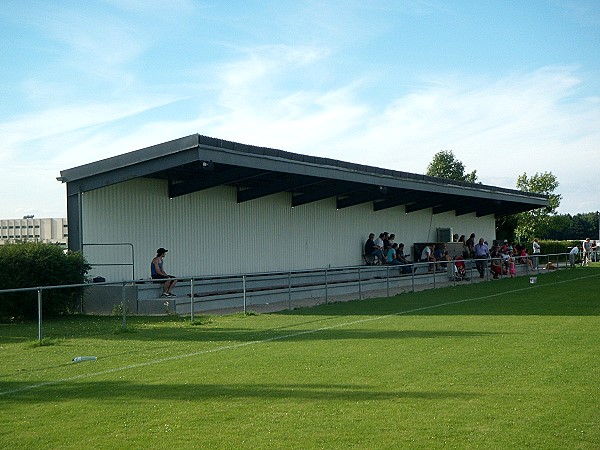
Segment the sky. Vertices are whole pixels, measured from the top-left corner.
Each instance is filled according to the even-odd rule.
[[[422,174],[438,151],[449,150],[484,184],[515,189],[518,175],[551,172],[559,179],[560,214],[600,211],[600,0],[330,0],[169,0],[38,1],[4,0],[0,9],[0,190],[0,218],[66,216],[66,188],[56,178],[66,169],[196,133],[242,143]]]

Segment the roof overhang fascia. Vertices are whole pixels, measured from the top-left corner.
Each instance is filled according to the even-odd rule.
[[[59,180],[67,183],[67,195],[74,194],[80,192],[85,192],[136,178],[147,176],[154,173],[198,161],[198,145],[197,134],[171,141],[84,165],[62,171]]]
[[[362,203],[373,202],[374,211],[405,204],[408,212],[429,208],[436,214],[454,209],[457,215],[474,212],[478,215],[507,214],[548,206],[548,198],[544,196],[489,186],[449,180],[349,163],[330,159],[290,153],[279,150],[249,146],[202,136],[197,134],[63,171],[59,179],[67,183],[67,194],[71,195],[141,177],[167,178],[169,185],[169,196],[173,197],[224,184],[236,184],[253,177],[258,180],[254,187],[238,189],[238,201],[246,201],[282,191],[293,191],[292,207],[334,196],[339,209]],[[222,173],[199,173],[184,180],[171,179],[170,170],[174,174],[185,165],[199,164],[199,161],[230,168]],[[275,172],[290,179],[273,181],[263,175]],[[313,189],[323,183],[327,185],[323,190]]]

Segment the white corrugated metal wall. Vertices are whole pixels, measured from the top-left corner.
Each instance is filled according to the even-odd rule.
[[[218,187],[169,200],[166,180],[136,179],[83,194],[83,239],[85,256],[91,264],[114,263],[123,265],[95,267],[93,275],[99,274],[112,281],[131,278],[131,266],[126,265],[131,258],[127,246],[95,247],[91,243],[132,243],[134,250],[135,278],[148,278],[150,262],[159,246],[169,249],[165,263],[169,272],[179,276],[245,273],[344,266],[362,264],[362,247],[369,232],[389,231],[396,234],[398,241],[407,244],[407,254],[413,242],[436,241],[436,227],[450,227],[456,233],[468,235],[472,232],[491,241],[495,235],[494,216],[478,218],[473,214],[456,217],[452,212],[432,216],[431,209],[406,214],[403,206],[374,212],[370,203],[337,210],[334,198],[292,208],[290,194],[282,193],[238,204],[234,187]]]

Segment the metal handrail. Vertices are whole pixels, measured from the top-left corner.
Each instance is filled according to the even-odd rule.
[[[135,278],[135,264],[134,251],[134,247],[132,243],[82,243],[82,248],[86,246],[129,246],[131,249],[131,263],[98,263],[94,264],[90,263],[90,266],[94,267],[109,266],[131,266],[132,274],[132,278]]]
[[[325,279],[323,285],[327,302],[328,276],[331,272],[351,271],[356,270],[358,278],[358,298],[362,300],[362,284],[364,280],[361,274],[366,266],[348,266],[344,267],[273,272],[268,272],[219,276],[193,276],[173,277],[172,280],[183,281],[190,281],[190,305],[192,322],[194,315],[194,290],[195,282],[202,281],[243,279],[243,287],[244,311],[246,311],[247,278],[265,276],[288,276],[288,289],[297,288],[291,282],[291,276],[299,274],[324,273]],[[146,279],[117,281],[111,282],[107,281],[94,283],[89,282],[74,284],[5,289],[0,290],[0,294],[24,292],[38,292],[38,339],[42,341],[42,295],[43,291],[59,289],[86,288],[99,285],[122,286],[123,328],[126,328],[125,286],[149,283],[154,283],[158,281],[151,278]],[[559,257],[564,256],[564,268],[570,267],[569,253],[560,253],[558,254],[536,255],[540,260],[545,257],[548,262],[553,255],[557,258],[556,269],[560,268],[561,262]],[[390,270],[403,267],[404,266],[372,266],[374,270],[386,268],[387,296],[390,292],[389,287]],[[447,270],[435,270],[426,274],[433,277],[433,285],[436,286],[436,276],[447,274]],[[424,262],[420,263],[412,263],[405,266],[411,267],[426,267],[437,262]],[[411,270],[410,276],[412,280],[412,290],[415,291],[415,273]],[[473,277],[474,264],[470,263],[469,268],[472,281]],[[540,264],[532,271],[540,274]],[[476,259],[466,259],[466,263],[477,261]],[[456,260],[445,262],[448,264],[454,264]],[[485,258],[486,262],[490,262],[490,258]],[[489,281],[489,269],[486,274]],[[528,273],[529,266],[525,265]],[[419,276],[424,274],[416,274]]]

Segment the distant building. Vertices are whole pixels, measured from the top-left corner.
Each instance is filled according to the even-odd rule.
[[[66,218],[34,218],[34,216],[26,216],[21,219],[0,219],[0,245],[21,241],[34,241],[48,243],[55,243],[67,246],[68,242],[68,227]]]

